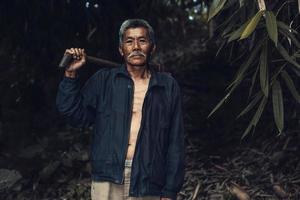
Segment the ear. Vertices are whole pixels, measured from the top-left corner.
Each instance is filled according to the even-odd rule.
[[[124,56],[124,54],[121,46],[119,46],[119,52],[122,57]]]

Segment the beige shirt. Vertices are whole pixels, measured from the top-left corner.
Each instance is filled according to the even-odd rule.
[[[139,130],[140,129],[142,114],[142,108],[144,101],[145,95],[147,91],[149,83],[150,78],[148,77],[146,78],[138,81],[134,83],[134,94],[132,111],[132,115],[130,133],[129,141],[126,159],[132,159],[133,157],[137,139]]]

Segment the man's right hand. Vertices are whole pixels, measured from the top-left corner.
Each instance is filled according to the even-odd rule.
[[[67,65],[65,72],[65,76],[68,77],[74,78],[76,77],[76,73],[78,69],[82,67],[86,62],[86,55],[84,49],[76,48],[72,48],[70,49],[66,49],[65,54],[69,54],[72,55],[73,58],[72,61],[68,67]]]

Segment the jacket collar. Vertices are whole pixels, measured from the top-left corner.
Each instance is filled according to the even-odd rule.
[[[150,69],[151,75],[149,84],[149,88],[156,86],[166,87],[165,86],[165,84],[163,80],[162,79],[161,75],[159,73],[152,69]],[[115,76],[122,75],[126,76],[127,78],[131,79],[130,75],[125,64],[120,65],[122,66],[116,68],[116,71]]]

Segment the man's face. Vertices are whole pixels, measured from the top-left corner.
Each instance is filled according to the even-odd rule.
[[[155,48],[155,46],[151,43],[147,29],[143,27],[138,27],[136,28],[130,28],[125,31],[122,43],[120,47],[119,48],[120,54],[124,57],[126,64],[128,64],[132,66],[145,66],[147,63],[150,57],[151,53],[153,53]]]

